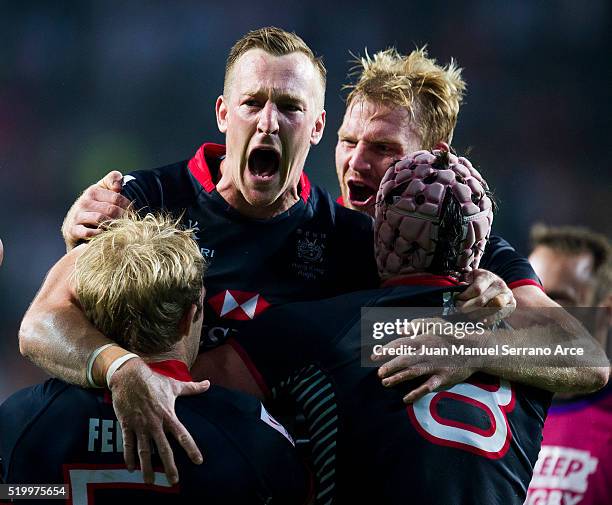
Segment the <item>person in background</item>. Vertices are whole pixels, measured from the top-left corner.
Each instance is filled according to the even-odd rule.
[[[588,395],[557,395],[553,401],[543,430],[543,444],[528,493],[526,505],[560,504],[601,505],[612,503],[612,388],[609,383],[602,391]],[[553,299],[565,307],[590,307],[596,310],[593,335],[606,348],[612,317],[612,252],[610,241],[604,236],[584,228],[572,227],[547,227],[543,225],[535,225],[531,232],[533,248],[529,258],[547,294]]]

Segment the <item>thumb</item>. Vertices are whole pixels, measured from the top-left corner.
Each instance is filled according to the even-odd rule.
[[[106,189],[111,190],[118,193],[121,192],[123,175],[118,171],[111,171],[101,179],[98,183],[98,185]]]
[[[205,392],[209,389],[210,385],[210,381],[208,380],[197,382],[182,382],[177,389],[177,396],[195,395],[200,394]]]

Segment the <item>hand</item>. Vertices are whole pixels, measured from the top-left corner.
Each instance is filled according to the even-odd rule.
[[[426,377],[425,382],[408,393],[402,400],[406,403],[412,403],[437,389],[450,387],[470,377],[476,370],[470,367],[466,359],[453,358],[453,362],[457,361],[456,365],[448,366],[448,358],[443,358],[443,362],[439,356],[420,355],[421,346],[440,349],[445,348],[450,349],[451,345],[459,342],[452,336],[438,335],[434,333],[420,333],[414,336],[398,338],[385,345],[383,349],[399,348],[404,345],[416,348],[415,354],[398,355],[380,367],[377,374],[382,380],[383,387],[391,387],[421,377]],[[445,322],[441,319],[435,318],[426,320],[423,323],[438,322]],[[384,359],[384,356],[371,355],[371,360],[376,361]]]
[[[456,297],[456,305],[463,314],[470,314],[473,318],[478,319],[492,315],[492,309],[498,309],[493,311],[495,319],[499,320],[507,318],[516,309],[516,301],[512,292],[501,278],[491,272],[481,269],[476,269],[469,273],[466,279],[469,284],[468,288]]]
[[[62,226],[62,232],[68,251],[74,248],[81,240],[93,237],[101,232],[98,228],[99,224],[105,220],[119,218],[132,202],[120,194],[122,187],[122,174],[117,171],[111,171],[97,183],[87,188],[68,211]]]
[[[175,485],[178,481],[178,472],[171,447],[166,436],[166,432],[171,433],[187,453],[191,461],[196,464],[202,464],[203,457],[194,440],[175,414],[175,401],[177,396],[199,394],[205,392],[210,386],[210,381],[194,382],[182,382],[156,374],[141,359],[131,359],[115,372],[109,385],[112,393],[113,406],[122,429],[124,445],[124,460],[129,471],[133,471],[136,466],[135,450],[137,449],[145,484],[154,483],[154,473],[151,461],[151,438],[155,444],[169,482]]]

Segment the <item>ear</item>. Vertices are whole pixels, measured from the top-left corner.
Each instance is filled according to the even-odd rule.
[[[320,141],[322,137],[325,126],[326,118],[326,111],[322,110],[316,120],[311,132],[311,136],[310,141],[311,145],[317,145]]]
[[[221,133],[226,133],[227,129],[227,119],[228,109],[226,101],[224,96],[220,95],[216,101],[215,109],[218,128]]]
[[[184,336],[190,334],[192,325],[195,323],[194,318],[197,310],[197,306],[193,303],[190,308],[186,310],[181,319],[179,323],[179,328],[180,334]]]

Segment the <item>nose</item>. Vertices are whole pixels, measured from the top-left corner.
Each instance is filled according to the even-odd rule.
[[[357,172],[366,172],[371,170],[371,166],[366,153],[366,147],[363,142],[358,142],[351,152],[349,163],[349,168]]]
[[[259,115],[258,122],[257,126],[258,132],[268,135],[270,135],[278,133],[279,126],[278,125],[278,110],[275,104],[268,100],[265,105],[261,110]]]

